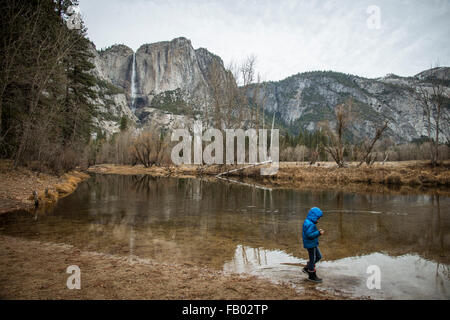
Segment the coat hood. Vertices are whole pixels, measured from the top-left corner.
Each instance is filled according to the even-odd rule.
[[[319,208],[315,207],[310,210],[307,216],[307,219],[311,220],[312,222],[316,224],[321,217],[323,216],[323,212]]]

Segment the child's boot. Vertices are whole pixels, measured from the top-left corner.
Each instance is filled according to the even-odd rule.
[[[320,278],[316,275],[316,271],[312,272],[309,272],[309,276],[308,280],[316,283],[322,283],[322,279]]]

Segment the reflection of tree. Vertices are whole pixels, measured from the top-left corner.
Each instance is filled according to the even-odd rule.
[[[446,295],[445,281],[448,281],[450,277],[449,272],[449,266],[438,262],[436,269],[436,287],[442,291]],[[441,220],[440,203],[440,197],[438,193],[434,195],[436,202],[437,224],[438,232],[439,250],[439,254],[441,257],[445,257],[444,238],[442,230]],[[441,268],[443,272],[439,272]]]
[[[436,194],[437,212],[437,224],[439,241],[440,251],[440,256],[445,256],[444,241],[444,240],[441,223],[440,205],[440,201],[439,194]]]
[[[243,261],[245,265],[248,265],[249,262],[247,257],[246,250],[245,246],[240,247],[242,248],[242,253]]]
[[[258,265],[261,265],[261,261],[260,250],[259,248],[254,248],[254,254],[256,258]]]
[[[436,278],[435,276],[436,289],[441,292],[443,296],[448,296],[448,292],[447,294],[446,289],[445,283],[450,280],[450,273],[449,265],[443,264],[439,262],[437,262],[436,267]]]
[[[339,212],[338,215],[338,225],[339,239],[341,244],[345,243],[344,242],[345,236],[344,238],[343,221],[343,213],[342,211],[344,207],[343,202],[344,195],[342,191],[338,191],[335,198],[336,203],[336,207]]]
[[[132,176],[133,185],[133,189],[138,193],[143,192],[149,193],[151,189],[153,186],[157,188],[159,184],[157,183],[156,183],[158,178],[148,175],[142,175],[140,176]]]
[[[431,204],[430,209],[430,216],[427,220],[429,223],[428,227],[428,231],[425,238],[425,242],[426,246],[425,251],[428,256],[434,257],[445,258],[446,254],[445,241],[443,229],[444,229],[443,222],[441,218],[441,213],[440,198],[439,194],[436,193],[430,196],[430,200]],[[438,261],[441,259],[435,259]]]

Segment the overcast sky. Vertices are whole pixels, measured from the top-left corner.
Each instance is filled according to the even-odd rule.
[[[226,64],[252,54],[257,55],[257,68],[265,80],[280,80],[296,73],[314,70],[333,70],[373,78],[393,73],[403,76],[415,75],[439,61],[440,65],[450,66],[450,0],[412,1],[404,0],[368,1],[332,0],[328,1],[272,0],[235,1],[231,0],[214,1],[198,0],[80,0],[80,9],[87,28],[89,37],[99,49],[121,42],[135,50],[143,44],[169,40],[182,36],[191,40],[194,48],[203,47],[220,56]],[[379,8],[379,21],[376,8],[368,8],[374,5]]]

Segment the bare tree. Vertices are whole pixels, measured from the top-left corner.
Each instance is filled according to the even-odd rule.
[[[318,147],[315,148],[317,149],[313,149],[311,148],[309,157],[310,159],[310,163],[309,161],[310,166],[315,165],[318,160],[319,156]]]
[[[71,36],[72,31],[67,28],[63,28],[58,25],[50,25],[46,31],[38,37],[33,38],[27,35],[27,57],[21,67],[21,77],[16,80],[16,85],[27,87],[26,101],[20,123],[20,128],[21,134],[17,150],[15,156],[15,166],[19,165],[23,160],[25,153],[30,149],[35,149],[36,145],[36,133],[50,135],[44,129],[54,125],[53,116],[61,112],[61,105],[46,105],[43,101],[51,92],[59,90],[59,85],[66,81],[63,62],[77,44],[77,38]],[[38,14],[30,27],[30,33],[33,34],[40,32],[39,25],[43,20],[42,14]],[[38,119],[46,119],[40,122]]]
[[[247,108],[250,112],[249,116],[250,126],[253,126],[254,114],[254,107],[253,109],[250,103],[250,100],[247,95],[248,90],[251,85],[255,83],[255,77],[256,55],[248,55],[244,61],[241,65],[239,70],[240,72],[242,84],[241,87],[240,102],[242,106]]]
[[[263,126],[264,128],[265,114],[265,105],[267,97],[267,82],[266,82],[262,80],[262,75],[258,74],[252,101],[255,109],[256,109],[256,117],[254,121],[255,125],[256,128],[260,128],[261,121],[263,122]]]
[[[360,167],[365,161],[367,165],[371,166],[376,160],[376,155],[373,155],[372,152],[373,149],[378,140],[381,138],[384,132],[388,127],[388,122],[385,122],[383,126],[377,127],[375,130],[375,135],[372,139],[368,140],[362,142],[362,155],[361,160],[357,167]]]
[[[207,103],[211,111],[209,115],[206,115],[207,127],[210,123],[217,129],[239,127],[243,117],[243,103],[245,97],[242,96],[243,92],[238,86],[236,76],[240,76],[240,67],[233,63],[230,63],[227,68],[224,68],[219,60],[213,59],[208,69],[210,83],[209,87],[210,97]]]
[[[305,161],[305,156],[308,150],[306,146],[302,145],[297,145],[294,150],[294,160],[297,161],[301,161],[301,162]]]
[[[2,133],[3,129],[2,117],[4,98],[5,93],[10,84],[28,73],[26,68],[22,62],[24,57],[27,53],[25,49],[27,42],[30,38],[34,38],[38,30],[37,26],[40,14],[40,10],[35,10],[25,2],[14,0],[2,1],[0,5],[0,11],[2,16],[0,24],[1,35],[0,52],[0,144],[3,139]]]
[[[242,79],[242,85],[243,87],[247,87],[254,82],[255,78],[256,55],[248,55],[242,64],[239,71],[240,71]]]
[[[379,155],[380,155],[383,166],[391,157],[392,149],[395,143],[394,142],[390,137],[385,137],[381,139],[375,144],[374,148]]]
[[[438,162],[439,156],[440,134],[448,135],[449,101],[446,84],[445,82],[449,75],[448,68],[443,68],[435,67],[430,70],[430,74],[424,79],[423,83],[418,86],[417,91],[417,98],[422,108],[426,126],[428,139],[431,145],[430,152],[430,160],[432,166],[436,166]],[[446,124],[443,129],[441,126],[441,120]]]
[[[150,167],[156,165],[160,165],[167,160],[165,156],[168,150],[169,142],[168,144],[168,139],[163,137],[161,132],[154,128],[150,128],[139,135],[135,140],[132,145],[132,154],[136,162],[140,163],[146,167]]]
[[[224,85],[225,79],[223,79],[223,69],[219,62],[215,59],[213,59],[209,69],[210,87],[211,91],[212,105],[212,121],[213,127],[218,128],[222,128],[223,113],[225,92],[224,91]]]
[[[343,138],[344,132],[349,126],[355,117],[354,112],[354,103],[352,98],[348,98],[344,103],[339,105],[335,108],[335,112],[336,126],[335,130],[331,129],[329,123],[327,122],[321,124],[322,129],[324,130],[328,138],[328,143],[324,146],[326,152],[330,154],[340,168],[345,167],[344,154],[344,142]]]

